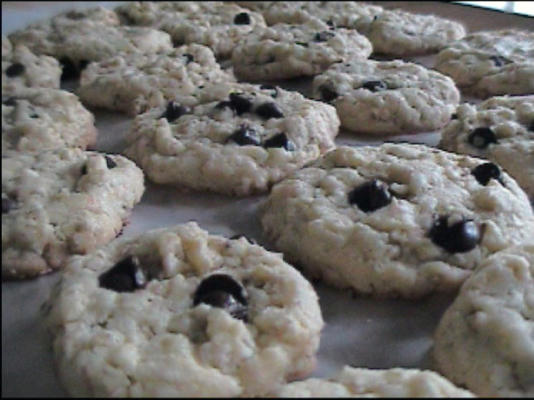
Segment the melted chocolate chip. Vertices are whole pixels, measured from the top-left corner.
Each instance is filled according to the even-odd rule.
[[[20,63],[12,63],[5,71],[6,76],[11,78],[14,77],[18,76],[24,73],[25,69],[24,65]]]
[[[11,199],[6,197],[4,198],[3,196],[2,201],[2,214],[6,214],[7,213],[15,207],[15,202]]]
[[[348,195],[348,200],[350,204],[356,204],[363,212],[371,212],[386,206],[392,202],[392,196],[386,184],[376,179],[372,180],[364,183],[352,190]]]
[[[84,164],[81,169],[80,171],[82,176],[83,175],[87,174],[87,166],[88,165]]]
[[[119,292],[132,292],[138,289],[145,287],[147,282],[146,276],[141,267],[138,259],[134,256],[128,256],[120,261],[109,270],[100,275],[99,279],[99,283],[101,287]]]
[[[372,92],[387,90],[388,88],[386,83],[382,81],[366,81],[362,86],[362,88],[369,90]]]
[[[497,55],[493,55],[489,57],[493,62],[495,66],[500,67],[504,65],[512,63],[513,61],[506,58],[502,56]]]
[[[248,13],[244,12],[237,14],[234,19],[234,24],[241,25],[247,25],[251,23],[250,15]]]
[[[188,64],[194,61],[194,56],[188,53],[184,54],[183,53],[183,57],[187,58],[186,59],[186,64]]]
[[[268,90],[272,91],[271,96],[271,97],[276,98],[278,95],[278,90],[276,86],[266,84],[262,84],[260,87],[260,89],[264,90]]]
[[[245,113],[250,111],[252,107],[252,102],[246,97],[241,94],[235,93],[231,93],[229,96],[231,105],[233,109],[238,114],[236,115],[241,115]]]
[[[83,70],[88,66],[89,62],[88,60],[81,60],[79,64],[79,69],[82,70]]]
[[[284,115],[277,105],[273,102],[267,102],[258,106],[255,111],[257,115],[258,115],[264,119],[278,118],[282,118],[285,116]]]
[[[283,148],[288,151],[293,151],[295,150],[295,146],[292,141],[287,138],[286,134],[282,132],[276,135],[265,141],[263,146],[266,148]]]
[[[329,86],[327,85],[323,85],[319,87],[321,98],[321,99],[326,102],[330,102],[337,98],[339,96],[337,92]]]
[[[75,65],[69,58],[65,57],[64,57],[59,60],[62,66],[62,72],[61,79],[64,80],[75,79],[79,77],[79,71]]]
[[[476,167],[471,171],[472,175],[476,178],[478,182],[484,186],[486,186],[491,179],[497,179],[502,185],[501,176],[501,171],[499,167],[493,163],[489,162],[487,163],[481,164]]]
[[[255,130],[243,124],[239,129],[234,132],[228,139],[228,141],[232,141],[240,145],[254,145],[259,146],[261,143],[260,139]]]
[[[315,34],[313,40],[316,42],[325,42],[329,40],[331,38],[335,36],[336,35],[332,32],[327,31],[323,31]]]
[[[173,101],[170,101],[167,106],[167,107],[165,111],[161,116],[160,118],[166,118],[169,122],[173,122],[191,111],[188,107],[183,106]]]
[[[480,149],[484,149],[489,146],[489,144],[493,143],[497,143],[497,138],[494,132],[490,128],[484,127],[480,127],[475,129],[469,134],[468,138],[468,142],[475,147]]]
[[[106,155],[105,157],[106,165],[108,169],[112,169],[116,167],[117,165],[115,161],[110,157]]]
[[[225,274],[213,274],[206,278],[200,283],[195,292],[193,298],[193,305],[195,306],[201,303],[205,303],[215,307],[223,308],[235,318],[247,321],[247,313],[248,297],[244,287],[230,276]]]
[[[7,106],[16,106],[17,99],[15,98],[17,97],[10,97],[5,100],[2,101],[2,105],[3,104]]]
[[[464,219],[448,226],[448,216],[440,216],[434,223],[430,230],[429,235],[433,243],[443,248],[450,253],[460,253],[470,251],[476,247],[480,240],[480,231],[474,220]]]

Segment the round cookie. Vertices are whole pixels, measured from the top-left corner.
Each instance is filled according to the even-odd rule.
[[[63,78],[67,79],[75,77],[92,61],[100,61],[114,56],[118,53],[154,53],[162,51],[169,51],[173,48],[169,34],[151,28],[141,27],[116,26],[105,24],[88,19],[73,20],[57,19],[31,24],[26,28],[8,35],[13,45],[21,44],[26,46],[34,53],[38,55],[49,55],[58,59],[63,65]]]
[[[518,96],[516,97],[497,97],[491,98],[477,105],[464,103],[458,107],[455,118],[443,131],[439,147],[449,151],[467,154],[488,159],[501,166],[514,178],[530,197],[534,199],[534,96]]]
[[[330,26],[349,28],[353,29],[357,27],[357,21],[362,18],[372,19],[375,15],[379,15],[383,10],[381,6],[352,1],[292,1],[288,2],[274,1],[265,2],[261,1],[238,1],[237,3],[242,6],[262,13],[266,21],[270,26],[279,23],[296,24],[300,24],[314,19],[318,19]]]
[[[36,56],[27,48],[21,45],[13,48],[7,37],[2,36],[2,95],[15,92],[21,88],[32,87],[59,88],[60,84],[61,68],[57,60],[48,56]]]
[[[113,156],[73,149],[62,149],[37,153],[21,153],[14,151],[2,152],[2,279],[18,279],[35,277],[62,267],[69,256],[75,254],[85,254],[112,240],[120,231],[134,204],[139,201],[144,189],[142,172],[134,163],[121,156]]]
[[[88,105],[124,112],[134,116],[150,108],[165,105],[178,92],[183,96],[193,93],[207,84],[220,81],[231,82],[236,80],[232,74],[221,69],[210,49],[201,45],[192,44],[176,48],[169,52],[146,54],[124,54],[96,63],[92,63],[81,73],[80,86],[77,92],[83,102]]]
[[[413,56],[427,54],[439,51],[450,43],[464,37],[466,33],[463,25],[454,21],[432,15],[416,14],[396,9],[394,10],[386,10],[373,17],[363,17],[356,21],[358,31],[366,36],[372,44],[374,53],[392,56]]]
[[[334,108],[326,104],[304,98],[300,93],[287,91],[272,86],[231,83],[210,85],[197,94],[197,104],[185,104],[177,99],[166,106],[153,109],[135,118],[128,138],[129,146],[124,153],[137,162],[153,182],[241,196],[267,191],[272,183],[279,181],[291,172],[316,159],[324,152],[334,147],[334,138],[338,133],[339,121]],[[184,99],[190,102],[190,96]]]
[[[431,397],[474,397],[471,393],[455,386],[437,373],[425,370],[395,368],[386,370],[376,370],[346,366],[331,379],[310,378],[306,380],[287,384],[274,393],[274,397],[292,398],[305,397],[320,397],[324,398],[341,397],[374,397],[387,398],[402,397],[406,398]]]
[[[368,40],[354,30],[342,29],[336,29],[316,20],[299,25],[277,24],[267,28],[256,29],[239,42],[232,54],[232,63],[236,76],[240,79],[251,81],[286,79],[304,76],[311,76],[321,73],[334,63],[356,58],[366,58],[372,53],[372,47]]]
[[[492,179],[485,175],[485,161],[467,156],[454,154],[426,146],[410,144],[384,144],[377,147],[339,147],[327,153],[311,166],[298,171],[273,187],[267,200],[262,206],[262,224],[264,232],[276,248],[313,278],[317,277],[336,287],[354,289],[357,293],[386,297],[417,298],[436,291],[451,291],[457,289],[484,257],[513,244],[519,243],[534,233],[534,215],[526,196],[512,178],[502,171]]]
[[[451,379],[459,384],[464,384],[476,394],[485,397],[534,397],[534,296],[534,243],[531,239],[528,244],[504,250],[488,258],[463,285],[458,296],[442,317],[435,334],[434,357],[440,370]]]
[[[229,58],[238,41],[250,33],[255,27],[265,27],[265,21],[261,14],[257,13],[227,2],[133,2],[117,7],[118,14],[130,24],[148,26],[170,33],[175,46],[195,43],[210,47],[217,57]]]
[[[306,376],[313,370],[323,322],[317,296],[310,283],[278,254],[269,252],[243,238],[235,240],[209,234],[195,223],[150,231],[133,238],[121,238],[91,255],[72,258],[62,275],[62,280],[52,293],[47,324],[54,337],[54,350],[60,377],[70,395],[106,397],[216,397],[261,396],[290,380]]]
[[[333,65],[327,70],[313,79],[313,97],[331,104],[335,106],[343,127],[353,131],[374,135],[389,135],[413,133],[424,131],[430,131],[443,127],[449,120],[460,100],[460,94],[453,81],[448,77],[419,65],[398,60],[392,61],[351,60]]]
[[[460,89],[467,94],[483,98],[498,95],[517,95],[534,93],[534,31],[499,30],[472,33],[460,40],[451,44],[440,52],[437,56],[434,68],[439,71],[452,77]]]
[[[58,89],[36,88],[21,88],[14,93],[2,98],[2,153],[8,150],[14,150],[26,152],[36,152],[67,147],[78,147],[84,149],[95,143],[97,136],[97,131],[94,125],[94,115],[85,109],[74,94]]]

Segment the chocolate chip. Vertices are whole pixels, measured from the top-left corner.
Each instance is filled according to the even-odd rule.
[[[259,146],[261,142],[260,139],[255,130],[243,124],[239,129],[234,132],[228,139],[228,141],[232,141],[240,145],[254,145]]]
[[[110,157],[106,155],[105,157],[106,165],[108,169],[112,169],[116,167],[117,165],[115,161]]]
[[[201,303],[205,303],[215,307],[222,308],[228,312],[235,318],[247,321],[247,309],[248,301],[246,292],[244,287],[230,276],[226,274],[213,274],[206,278],[200,283],[195,292],[193,298],[193,305],[195,306]]]
[[[487,163],[481,164],[474,168],[471,172],[480,184],[486,186],[491,179],[497,179],[502,185],[501,176],[501,171],[499,167],[493,163],[489,162]]]
[[[295,44],[305,47],[308,47],[308,43],[304,42],[296,41]]]
[[[75,79],[79,77],[79,71],[76,67],[74,63],[68,58],[64,57],[59,60],[62,66],[62,72],[61,79],[64,80]]]
[[[257,115],[258,115],[264,119],[279,118],[283,118],[284,116],[282,112],[277,105],[273,102],[267,102],[258,106],[255,111]]]
[[[5,100],[2,101],[2,105],[3,104],[7,106],[16,106],[17,98],[15,97],[10,97]]]
[[[484,127],[480,127],[475,129],[469,134],[468,138],[468,142],[476,148],[483,149],[487,147],[492,143],[497,143],[497,138],[494,132],[490,128]]]
[[[339,96],[337,92],[328,85],[321,85],[319,88],[321,99],[326,102],[330,102],[337,98]]]
[[[250,239],[250,238],[243,234],[236,234],[229,239],[232,240],[237,240],[241,238],[245,238],[250,244],[257,244],[257,243],[254,239]]]
[[[282,132],[272,137],[264,142],[264,147],[267,148],[283,148],[288,151],[293,151],[295,150],[295,146],[292,141],[287,138],[286,134]]]
[[[531,121],[530,126],[529,125],[528,130],[533,131],[534,131],[534,121]]]
[[[313,40],[316,42],[325,42],[329,40],[331,38],[335,36],[336,35],[332,32],[327,31],[323,31],[315,34]]]
[[[455,113],[454,112],[451,116],[451,120],[455,120],[458,119],[458,115]]]
[[[20,75],[24,73],[25,69],[24,65],[20,63],[12,63],[5,71],[5,73],[7,77],[15,77]]]
[[[65,15],[67,18],[75,20],[79,20],[84,18],[84,14],[81,12],[74,10],[72,10],[65,14]]]
[[[87,66],[89,63],[89,61],[87,60],[81,60],[79,64],[79,68],[80,70],[84,70]]]
[[[191,110],[187,107],[180,105],[180,104],[173,101],[170,101],[167,106],[166,110],[165,111],[161,116],[160,118],[166,118],[169,122],[173,122],[182,116],[190,112]]]
[[[188,64],[194,61],[194,56],[188,53],[187,53],[182,56],[186,58],[186,64]]]
[[[274,86],[266,84],[262,84],[260,87],[260,89],[264,90],[268,90],[272,91],[271,96],[271,97],[276,98],[278,95],[278,90],[276,86]]]
[[[2,214],[6,214],[7,213],[15,207],[15,202],[11,199],[6,197],[2,197]]]
[[[382,91],[383,90],[387,90],[388,88],[386,83],[382,81],[366,81],[362,86],[362,88],[369,90],[372,92]]]
[[[230,102],[233,109],[238,114],[236,115],[241,115],[251,110],[252,106],[252,102],[246,97],[241,94],[237,93],[231,93],[229,96]]]
[[[30,116],[30,118],[34,119],[39,118],[39,115],[35,113],[32,113]]]
[[[500,67],[504,65],[512,63],[513,61],[502,56],[497,55],[493,55],[489,57],[493,62],[495,66]]]
[[[429,233],[431,240],[437,245],[443,248],[450,253],[460,253],[470,251],[476,247],[480,240],[480,232],[478,227],[474,221],[469,219],[463,219],[449,226],[447,216],[440,216],[434,223]]]
[[[247,25],[251,23],[250,15],[248,13],[244,12],[237,14],[234,19],[234,24],[241,25]]]
[[[348,200],[349,204],[356,204],[363,212],[371,212],[386,206],[392,202],[392,196],[386,184],[376,179],[372,180],[364,183],[352,190],[348,195]]]
[[[332,20],[328,20],[327,22],[326,20],[326,24],[331,27],[335,26],[334,25],[334,22]]]
[[[128,256],[117,263],[109,270],[100,275],[99,279],[99,283],[101,287],[119,292],[130,292],[145,287],[147,282],[146,276],[141,267],[138,258],[134,256]]]

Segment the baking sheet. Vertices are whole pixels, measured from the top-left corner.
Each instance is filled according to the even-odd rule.
[[[432,344],[432,333],[441,315],[453,299],[454,294],[441,294],[427,297],[419,301],[384,300],[356,297],[348,290],[342,291],[315,282],[325,323],[318,356],[318,364],[313,376],[324,377],[331,375],[344,365],[378,368],[405,367],[432,368],[430,352]],[[67,396],[56,378],[49,337],[45,334],[39,309],[48,296],[50,288],[60,277],[55,273],[29,282],[2,282],[2,397]],[[182,191],[146,182],[146,190],[141,202],[134,208],[129,224],[125,227],[123,237],[133,236],[150,229],[168,226],[193,220],[210,232],[230,236],[241,232],[271,249],[262,236],[257,210],[266,195],[240,199],[214,194]],[[394,2],[396,6],[412,11],[429,12],[460,20],[472,29],[494,29],[509,26],[527,29],[532,22],[512,15],[488,13],[481,10],[441,3]],[[92,7],[98,4],[113,7],[117,2],[86,3],[30,2],[13,4],[2,2],[2,33],[8,33],[38,19],[50,16],[64,9]],[[125,116],[95,110],[96,124],[100,134],[96,149],[117,154],[124,148],[124,137],[132,121]],[[439,140],[439,132],[381,138],[366,138],[343,132],[336,139],[336,143],[352,145],[378,144],[384,141],[408,141],[435,146]],[[282,87],[309,93],[311,79],[280,82]],[[415,58],[417,62],[432,66],[433,56]]]

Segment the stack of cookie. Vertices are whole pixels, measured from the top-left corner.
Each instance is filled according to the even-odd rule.
[[[61,279],[44,308],[61,380],[69,394],[77,396],[393,396],[414,397],[473,396],[455,383],[481,396],[534,396],[534,243],[534,214],[528,198],[534,198],[534,34],[511,30],[467,34],[463,24],[432,15],[422,15],[356,2],[131,2],[112,10],[100,7],[66,12],[2,38],[2,279],[30,278],[62,268]],[[370,297],[418,300],[432,293],[461,291],[437,329],[435,340],[436,372],[408,369],[375,370],[346,366],[331,379],[307,378],[314,370],[324,321],[315,289],[307,278]],[[134,237],[116,238],[144,191],[144,174],[153,183],[167,186],[170,192],[186,189],[194,199],[208,191],[239,197],[263,194],[257,220],[273,253],[245,236],[227,238],[207,232],[194,222],[152,230]],[[131,123],[120,156],[85,150],[90,146],[100,148],[93,114],[85,107],[125,114]],[[408,143],[382,143],[386,137],[441,131],[440,148]],[[379,146],[341,146],[335,139],[340,135],[378,139]],[[421,54],[436,58],[433,70],[414,61]],[[58,88],[68,80],[76,94]],[[288,89],[297,77],[301,92]]]

